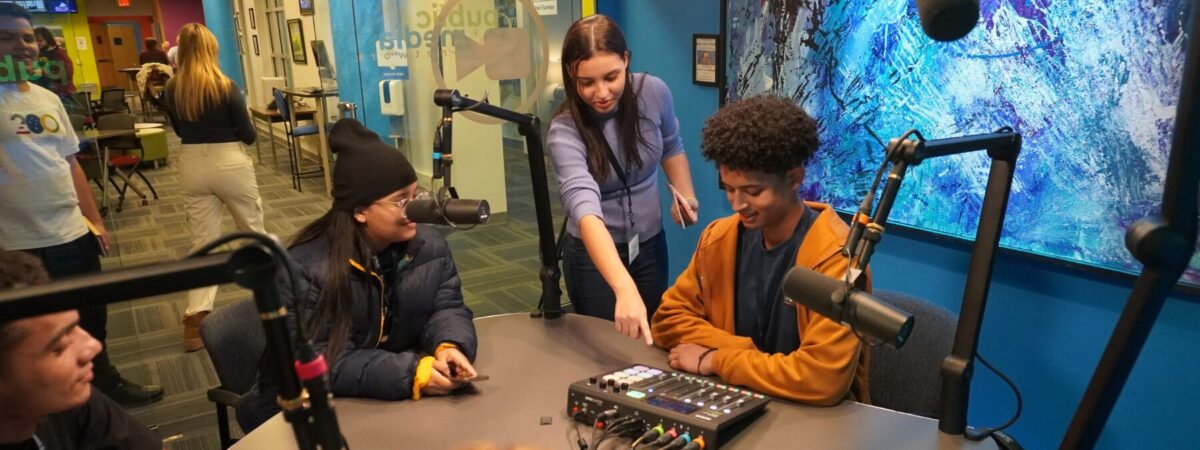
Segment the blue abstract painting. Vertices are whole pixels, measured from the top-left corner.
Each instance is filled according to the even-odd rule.
[[[987,133],[1008,125],[1023,135],[1024,142],[1011,195],[1001,244],[1008,248],[1115,271],[1137,273],[1142,267],[1124,247],[1125,229],[1140,218],[1158,212],[1181,82],[1190,0],[1047,0],[981,1],[981,22],[966,38],[949,43],[936,42],[923,34],[913,0],[727,0],[727,102],[767,92],[792,98],[821,122],[821,149],[808,169],[804,197],[829,202],[844,212],[855,210],[883,156],[883,143],[915,127],[929,140]],[[965,239],[974,239],[990,162],[983,151],[929,160],[910,169],[888,221]],[[1181,282],[1200,285],[1200,259],[1195,257]]]

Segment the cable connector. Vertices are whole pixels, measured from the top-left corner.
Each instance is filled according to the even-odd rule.
[[[702,450],[706,448],[706,444],[702,435],[686,445],[682,450]]]
[[[661,435],[654,441],[648,444],[651,447],[658,447],[666,444],[670,442],[678,436],[678,432],[674,429],[676,428],[671,428]]]
[[[669,443],[668,445],[661,447],[661,450],[671,450],[680,449],[691,443],[690,433],[685,432],[683,435],[681,435]]]

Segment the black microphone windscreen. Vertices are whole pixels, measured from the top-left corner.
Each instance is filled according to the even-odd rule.
[[[414,200],[407,203],[405,215],[409,221],[417,223],[444,225],[450,223],[465,225],[481,224],[486,223],[490,216],[490,206],[486,200],[448,199],[441,202],[441,209],[437,201],[431,199],[427,200]]]
[[[960,39],[970,32],[975,26],[979,19],[980,8],[978,0],[915,0],[922,27],[925,33],[932,39],[945,42]]]
[[[826,317],[846,324],[858,334],[862,334],[897,348],[903,346],[913,326],[913,318],[910,314],[875,298],[866,292],[848,286],[842,281],[803,267],[793,267],[784,278],[782,290],[785,296],[813,311]]]
[[[845,289],[844,283],[828,276],[803,267],[793,267],[785,276],[782,289],[785,296],[813,311],[828,317],[838,317],[840,312],[840,303],[833,300],[835,295],[844,295]]]

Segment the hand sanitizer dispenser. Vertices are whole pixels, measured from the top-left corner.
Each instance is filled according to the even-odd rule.
[[[402,80],[382,80],[379,84],[381,107],[381,113],[385,115],[400,116],[405,114],[405,109],[403,85]]]

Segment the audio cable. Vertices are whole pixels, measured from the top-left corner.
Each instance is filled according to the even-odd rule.
[[[648,430],[633,442],[630,447],[632,449],[636,449],[639,443],[645,440],[650,439],[654,439],[660,436],[665,432],[661,423]]]
[[[690,444],[691,440],[690,433],[686,432],[673,440],[668,444],[660,448],[660,450],[676,450],[681,449]]]
[[[594,437],[590,445],[593,448],[599,448],[598,445],[608,438],[615,436],[619,436],[631,430],[636,430],[636,428],[629,428],[631,424],[636,427],[641,418],[637,416],[629,415],[617,418],[610,421],[606,424],[602,424],[603,430],[598,437]]]
[[[667,444],[673,440],[678,437],[678,433],[675,428],[671,428],[657,438],[653,441],[647,444],[644,444],[642,448],[657,448]]]

